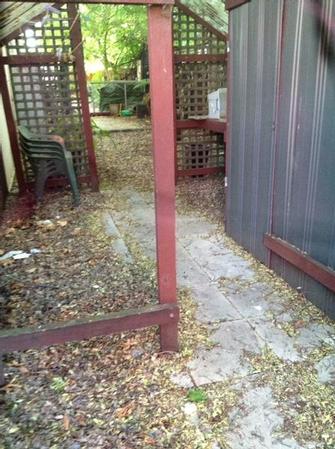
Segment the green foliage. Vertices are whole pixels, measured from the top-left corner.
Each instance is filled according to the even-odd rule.
[[[65,380],[61,377],[54,377],[52,380],[51,385],[51,389],[58,393],[62,393],[67,385],[67,381]]]
[[[203,402],[207,401],[207,396],[204,390],[200,389],[193,389],[189,391],[187,397],[191,402],[200,403],[198,402]]]
[[[94,4],[90,5],[82,5],[81,10],[82,31],[85,43],[84,44],[85,59],[89,61],[102,61],[105,71],[104,80],[120,78],[125,74],[132,72],[136,72],[136,61],[140,58],[147,41],[147,19],[146,8],[141,6]]]

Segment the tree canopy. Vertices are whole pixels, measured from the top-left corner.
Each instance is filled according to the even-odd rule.
[[[125,5],[88,4],[81,7],[81,13],[82,29],[84,40],[84,45],[85,59],[88,61],[102,61],[104,68],[104,79],[121,78],[123,73],[136,72],[136,61],[140,58],[147,41],[147,19],[146,8],[141,6]]]

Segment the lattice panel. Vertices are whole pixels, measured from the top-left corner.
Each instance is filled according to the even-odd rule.
[[[218,134],[208,130],[202,129],[185,129],[177,131],[177,170],[187,170],[203,168],[220,167],[224,167],[224,143],[222,134]]]
[[[226,51],[226,43],[224,39],[221,39],[209,29],[202,24],[198,23],[194,18],[188,15],[178,7],[175,7],[173,15],[173,26],[174,47],[176,55],[213,55],[224,54]]]
[[[33,132],[44,134],[58,134],[64,138],[66,147],[72,154],[77,175],[87,175],[87,160],[79,98],[74,65],[58,63],[39,66],[11,66],[10,70],[17,120],[20,125],[25,125]]]
[[[208,114],[208,94],[218,89],[226,84],[226,67],[224,63],[202,62],[187,62],[175,64],[176,101],[177,120],[184,120],[194,116],[202,116]]]
[[[52,62],[41,65],[10,65],[10,75],[18,125],[25,125],[33,132],[44,134],[58,134],[64,138],[66,147],[72,153],[77,176],[85,176],[89,174],[87,151],[82,119],[81,103],[78,87],[75,62],[61,58],[59,62]],[[38,19],[18,37],[9,42],[7,46],[7,53],[11,55],[40,54],[60,57],[71,53],[70,28],[67,7],[63,5],[59,14],[53,12]],[[28,180],[33,176],[26,165],[26,173]]]
[[[42,54],[69,53],[71,48],[70,35],[70,30],[67,7],[64,4],[62,7],[58,6],[59,14],[52,12],[47,12],[37,19],[16,38],[9,42],[7,46],[8,55],[37,54]]]

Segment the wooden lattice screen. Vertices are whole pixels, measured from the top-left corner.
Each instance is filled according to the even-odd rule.
[[[65,4],[59,7],[59,14],[55,11],[49,12],[31,22],[28,27],[7,43],[6,48],[9,64],[9,71],[17,121],[18,125],[25,125],[33,132],[44,134],[58,134],[64,138],[66,147],[72,153],[76,173],[80,180],[93,183],[92,177],[95,167],[90,166],[89,152],[93,150],[87,140],[87,130],[84,126],[82,106],[83,92],[79,88],[78,71],[82,69],[77,66],[83,50],[77,46],[74,36],[74,29],[78,27],[79,17],[75,11],[77,17],[70,16],[69,7]],[[27,181],[31,180],[32,173],[25,162],[25,173]]]
[[[174,9],[173,20],[176,100],[177,136],[177,148],[176,167],[177,175],[205,174],[224,170],[224,141],[222,133],[212,132],[208,118],[208,94],[226,85],[226,53],[227,49],[226,36],[209,25],[183,5],[178,2]]]

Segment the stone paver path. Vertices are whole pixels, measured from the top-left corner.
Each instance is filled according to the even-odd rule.
[[[199,386],[215,382],[230,381],[239,392],[240,402],[231,413],[228,440],[232,449],[314,449],[321,447],[312,442],[303,448],[292,438],[279,434],[283,424],[283,418],[276,403],[270,386],[257,386],[254,381],[255,375],[245,353],[260,354],[265,347],[269,347],[274,354],[287,363],[302,361],[312,349],[319,347],[324,342],[335,345],[334,329],[332,326],[312,324],[302,328],[298,335],[291,336],[275,324],[290,322],[291,317],[283,299],[274,288],[258,280],[251,263],[233,252],[226,243],[225,236],[217,232],[216,226],[200,216],[182,215],[177,219],[177,266],[179,287],[189,287],[198,306],[197,319],[209,327],[213,343],[213,348],[199,348],[195,357],[189,364],[188,372],[176,374],[172,380],[184,387]],[[153,200],[151,195],[138,193],[131,190],[126,190],[122,192],[128,207],[127,213],[112,211],[104,219],[110,232],[116,236],[116,247],[127,259],[131,257],[122,242],[121,235],[124,232],[130,233],[142,247],[143,251],[148,257],[155,258],[155,235]],[[317,365],[320,383],[335,382],[335,356],[328,356]],[[248,283],[248,288],[240,289],[241,282]],[[226,280],[226,288],[222,287],[221,279]]]

